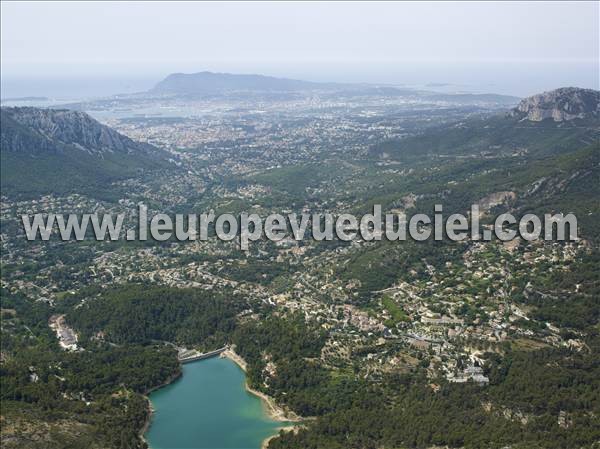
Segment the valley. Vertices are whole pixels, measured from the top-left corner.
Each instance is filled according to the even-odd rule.
[[[591,448],[600,440],[598,382],[600,263],[600,126],[598,90],[567,90],[524,101],[496,95],[456,95],[359,85],[301,85],[267,78],[222,81],[217,93],[199,90],[168,78],[150,92],[61,106],[81,112],[64,112],[66,125],[47,109],[3,107],[1,227],[2,269],[2,351],[3,447],[146,447],[139,434],[147,415],[146,392],[179,375],[181,368],[173,345],[204,352],[231,345],[246,362],[249,386],[299,416],[311,418],[297,430],[270,439],[268,448]],[[500,213],[576,213],[579,225],[579,241],[447,241],[257,241],[245,252],[233,241],[65,241],[26,241],[20,214],[96,212],[134,216],[141,202],[153,213],[303,213],[368,213],[376,203],[386,212],[432,213],[434,204],[444,204],[444,215],[468,211],[471,204],[480,204],[484,228]],[[531,111],[532,105],[545,104],[565,113]],[[120,434],[111,434],[116,418],[125,423]],[[83,128],[73,125],[71,113],[86,124]]]

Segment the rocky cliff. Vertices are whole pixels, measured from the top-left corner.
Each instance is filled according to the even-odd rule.
[[[557,122],[579,119],[600,117],[600,91],[589,89],[585,89],[570,87],[553,90],[536,95],[523,99],[508,115],[516,117],[531,121],[541,121],[547,119],[551,119]]]
[[[3,195],[16,197],[33,198],[43,194],[87,193],[97,198],[112,198],[119,195],[113,182],[143,175],[153,170],[162,171],[174,168],[170,154],[151,145],[133,140],[98,122],[85,113],[73,111],[31,108],[0,108],[0,185]]]
[[[131,154],[139,153],[144,154],[158,153],[156,148],[146,144],[137,142],[98,122],[88,115],[82,112],[60,109],[42,109],[29,107],[2,108],[1,113],[2,126],[0,135],[2,151],[9,151],[26,153],[59,152],[66,146],[97,155],[108,152],[113,152]]]

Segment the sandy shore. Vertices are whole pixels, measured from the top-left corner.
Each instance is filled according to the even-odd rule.
[[[278,433],[269,437],[264,440],[263,441],[261,445],[261,449],[267,449],[270,442],[272,440],[278,437],[279,435],[279,431]],[[293,432],[297,431],[300,427],[296,425],[292,426],[285,426],[278,428],[278,431],[284,430],[282,431],[286,432]]]
[[[291,411],[285,409],[277,404],[273,398],[261,392],[251,388],[246,380],[245,386],[246,390],[252,394],[260,398],[264,406],[267,416],[274,421],[287,422],[299,422],[304,421],[304,419]],[[219,356],[228,358],[238,365],[245,373],[247,369],[247,362],[230,347]],[[283,430],[284,432],[297,431],[300,427],[300,425],[291,425],[287,426],[278,427],[278,433],[266,438],[261,445],[261,449],[267,449],[270,441],[279,436],[279,431]]]
[[[145,433],[147,432],[151,422],[154,410],[152,406],[151,402],[148,396],[144,395],[144,397],[147,403],[147,412],[145,421],[143,425],[143,426],[139,432],[139,438],[149,447],[150,447],[148,442],[145,437]]]
[[[274,399],[262,392],[252,389],[246,381],[245,386],[246,390],[252,394],[260,398],[264,406],[267,416],[272,420],[286,423],[295,422],[299,423],[305,420],[304,418],[299,416],[293,412],[277,405]],[[160,385],[154,387],[145,392],[144,397],[147,401],[148,411],[146,420],[142,428],[139,433],[141,440],[148,444],[144,436],[148,429],[151,423],[154,410],[151,402],[149,398],[150,393],[171,383],[177,379],[183,374],[181,370]],[[223,352],[218,356],[228,358],[238,365],[245,373],[247,370],[247,362],[238,354],[233,349],[229,348]],[[301,425],[289,425],[277,428],[278,433],[266,438],[261,445],[261,449],[267,449],[270,441],[278,436],[281,430],[286,432],[293,431],[297,431]]]
[[[266,412],[271,420],[283,422],[302,422],[304,419],[291,411],[287,410],[276,404],[275,400],[271,397],[262,392],[256,390],[250,387],[246,381],[245,387],[247,391],[261,399],[265,407]],[[247,364],[245,360],[231,348],[229,348],[222,353],[220,356],[228,358],[237,364],[243,371],[247,371]]]

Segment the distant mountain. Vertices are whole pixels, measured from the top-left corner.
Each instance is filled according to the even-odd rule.
[[[596,106],[587,104],[583,96],[597,92],[578,89],[575,95],[570,96],[570,104],[562,103],[566,96],[558,96],[547,120],[538,119],[539,115],[532,110],[533,120],[527,119],[527,114],[517,110],[508,115],[477,116],[460,121],[426,129],[420,134],[372,145],[366,155],[375,159],[407,165],[424,162],[428,157],[431,166],[445,167],[423,179],[426,194],[436,194],[446,188],[450,195],[445,199],[444,210],[450,210],[454,201],[454,207],[465,209],[476,202],[494,195],[516,195],[509,205],[516,210],[542,214],[554,211],[573,212],[577,217],[580,231],[586,238],[600,239],[600,229],[597,223],[600,207],[598,200],[600,196],[600,116],[594,113]],[[579,117],[576,121],[557,114],[566,110]],[[535,100],[527,99],[522,104],[538,104]],[[531,98],[551,98],[546,93]],[[544,109],[550,107],[551,103],[543,102]],[[580,99],[583,103],[574,103],[574,98]],[[563,120],[555,122],[554,117]]]
[[[17,108],[2,108],[0,110],[1,127],[0,132],[1,184],[3,194],[22,196],[34,196],[45,193],[94,192],[101,195],[111,182],[133,176],[141,171],[168,166],[168,153],[147,144],[136,142],[95,120],[85,113],[67,110],[42,109],[29,107]]]
[[[191,74],[176,73],[168,76],[157,84],[151,92],[155,93],[176,94],[212,94],[233,91],[291,92],[304,90],[330,88],[335,87],[335,83],[319,83],[267,76],[250,74],[240,74],[216,73],[205,71]]]
[[[156,155],[161,152],[151,145],[136,142],[97,121],[85,113],[63,109],[43,109],[31,107],[1,108],[2,126],[1,142],[3,151],[34,153],[46,152],[62,153],[69,145],[85,153],[100,155],[107,153],[117,153],[147,155]]]
[[[422,134],[376,145],[369,149],[369,154],[380,158],[401,159],[420,158],[424,153],[436,158],[442,155],[508,155],[522,153],[541,155],[553,155],[564,154],[598,142],[600,135],[600,117],[598,113],[598,91],[586,89],[564,88],[530,97],[521,101],[517,107],[505,114],[471,118],[461,123],[446,125],[428,130]],[[570,122],[574,118],[578,118],[578,122]],[[554,119],[544,121],[542,117]]]
[[[511,111],[510,115],[519,118],[537,122],[547,119],[551,119],[557,122],[567,121],[575,119],[580,119],[600,117],[600,91],[590,89],[586,89],[571,87],[566,87],[535,95],[522,100],[515,109]]]
[[[273,100],[286,99],[292,96],[302,95],[308,91],[318,91],[322,94],[336,96],[366,96],[403,97],[434,102],[447,102],[462,105],[469,105],[502,108],[511,107],[517,104],[520,99],[516,97],[492,94],[446,94],[409,88],[400,88],[390,85],[379,85],[363,83],[334,83],[314,82],[252,74],[238,74],[204,72],[190,74],[176,73],[168,76],[147,93],[152,95],[199,96],[226,95],[236,97],[258,96],[267,100]]]

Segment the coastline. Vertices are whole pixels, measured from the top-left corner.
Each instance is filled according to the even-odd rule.
[[[269,418],[275,421],[286,422],[300,422],[305,420],[293,412],[285,409],[277,404],[273,398],[264,393],[251,388],[246,379],[245,387],[248,392],[260,398],[264,404],[266,413]],[[221,354],[220,357],[224,357],[229,359],[236,363],[245,373],[247,370],[247,362],[230,347]]]
[[[250,387],[246,378],[245,383],[245,390],[261,399],[266,414],[271,420],[286,423],[300,423],[306,419],[276,404],[275,399],[266,394]],[[143,395],[147,403],[147,413],[145,421],[139,432],[140,439],[151,449],[149,444],[144,435],[148,430],[151,424],[153,415],[155,411],[149,396],[152,392],[168,385],[180,378],[184,372],[180,369],[174,374],[162,383],[147,390]],[[247,370],[247,362],[230,347],[218,355],[221,358],[228,358],[241,368],[246,374]],[[289,432],[295,432],[300,428],[299,424],[279,426],[276,433],[264,439],[261,444],[261,449],[267,449],[270,441],[278,437],[280,431]]]
[[[177,372],[172,375],[160,384],[149,389],[142,395],[146,401],[147,405],[147,411],[146,418],[142,427],[139,432],[139,438],[150,448],[149,444],[145,437],[145,434],[148,430],[151,423],[154,412],[155,411],[152,405],[152,403],[149,397],[149,394],[156,390],[166,386],[178,379],[182,376],[182,371],[180,366]]]
[[[248,384],[247,378],[245,384],[245,389],[250,393],[260,398],[266,413],[269,418],[275,421],[284,422],[294,422],[298,423],[305,420],[296,414],[276,404],[275,400],[271,397],[259,391],[252,389]],[[220,357],[227,358],[236,363],[245,373],[247,370],[247,362],[230,347],[219,355]],[[297,424],[278,427],[276,433],[264,439],[261,444],[261,449],[267,449],[269,445],[270,441],[278,437],[280,431],[289,432],[295,432],[301,427]]]
[[[261,449],[268,449],[269,444],[271,441],[279,436],[279,432],[266,438],[262,441],[261,445]],[[292,425],[294,426],[283,426],[278,428],[277,430],[279,431],[290,432],[294,432],[298,430],[300,426],[296,425]]]

